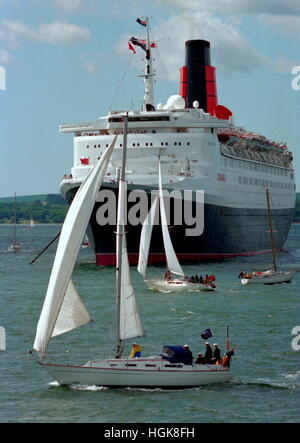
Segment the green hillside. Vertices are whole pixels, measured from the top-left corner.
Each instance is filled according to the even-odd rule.
[[[62,196],[58,194],[49,194],[47,195],[21,196],[16,198],[17,206],[17,223],[28,223],[32,217],[35,223],[63,223],[65,217],[68,209],[68,205]],[[10,223],[14,214],[14,197],[10,197],[6,198],[0,198],[0,223]]]
[[[58,196],[60,200],[63,204],[64,200],[63,197],[58,194],[46,194],[44,195],[35,195],[17,196],[17,203],[30,203],[39,201],[40,202],[46,202],[50,199],[54,197],[57,198]],[[0,198],[0,204],[9,204],[14,202],[14,196],[10,196],[12,197],[8,197]]]

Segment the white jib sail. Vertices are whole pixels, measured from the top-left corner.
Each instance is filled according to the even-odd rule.
[[[107,169],[110,158],[116,141],[116,136],[112,143],[107,149],[93,169],[83,182],[78,190],[66,216],[61,233],[51,274],[43,307],[38,324],[34,345],[34,349],[39,352],[41,358],[43,358],[50,339],[54,330],[63,301],[67,291],[76,259],[95,203],[96,197]],[[70,298],[74,301],[74,296]]]
[[[130,271],[128,259],[126,240],[125,233],[122,236],[122,256],[121,279],[120,309],[120,339],[123,340],[143,336],[143,330],[138,312],[133,288],[131,284]],[[124,226],[124,200],[127,196],[125,195],[126,187],[124,182],[120,180],[118,208],[118,223]]]
[[[153,227],[154,222],[156,213],[158,206],[159,196],[157,196],[154,201],[147,216],[144,221],[141,232],[140,242],[139,255],[139,260],[137,269],[140,274],[145,278],[147,269],[149,250],[150,246]]]
[[[87,310],[83,304],[71,280],[70,279],[61,307],[54,329],[52,333],[51,337],[54,337],[58,335],[63,334],[76,328],[90,321],[91,319]]]
[[[180,265],[174,250],[170,236],[167,222],[164,202],[162,186],[161,167],[160,160],[159,162],[159,189],[160,205],[161,225],[163,237],[164,246],[168,267],[171,273],[177,274],[183,276],[185,275]]]

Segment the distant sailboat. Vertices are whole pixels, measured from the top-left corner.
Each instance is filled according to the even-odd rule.
[[[81,248],[85,249],[89,247],[89,241],[87,235],[85,235],[85,237],[82,243]]]
[[[13,229],[13,237],[12,242],[8,248],[8,251],[11,252],[16,252],[20,251],[21,247],[19,243],[17,242],[16,233],[16,193],[14,195],[14,214],[12,219]]]
[[[158,290],[164,292],[203,291],[214,291],[216,286],[213,282],[207,283],[197,282],[193,283],[188,281],[180,264],[175,253],[168,229],[165,207],[162,186],[161,165],[159,160],[159,193],[156,197],[146,218],[143,224],[141,233],[139,254],[138,271],[143,277],[147,286],[151,289]],[[148,258],[153,226],[157,210],[158,210],[158,201],[160,210],[161,226],[164,246],[168,270],[165,274],[164,279],[155,279],[145,280],[148,262]],[[182,278],[172,278],[172,274]]]
[[[23,229],[25,230],[32,230],[35,226],[35,224],[33,218],[31,218],[29,223],[26,228]]]
[[[272,251],[272,261],[273,265],[272,269],[265,270],[259,271],[255,271],[248,273],[241,272],[240,277],[241,282],[243,285],[250,284],[270,284],[283,283],[290,282],[295,274],[297,273],[297,270],[278,271],[276,261],[276,251],[273,233],[272,220],[272,216],[270,206],[270,200],[269,191],[266,187],[266,198],[267,202],[268,214],[270,236]]]
[[[116,242],[117,246],[116,287],[116,316],[117,320],[116,335],[115,358],[91,360],[84,364],[54,364],[45,362],[44,359],[49,340],[56,335],[69,331],[89,321],[90,317],[83,305],[71,281],[71,275],[94,205],[99,187],[105,174],[115,141],[105,152],[97,164],[82,184],[75,196],[66,217],[61,234],[41,315],[38,323],[34,347],[41,359],[39,363],[62,385],[70,385],[75,383],[119,387],[188,387],[225,382],[231,379],[229,364],[225,362],[219,365],[205,364],[193,364],[183,347],[165,346],[159,355],[142,358],[122,358],[125,340],[143,336],[143,330],[138,312],[133,288],[131,284],[126,242],[126,233],[124,224],[126,191],[125,181],[127,116],[124,116],[123,159],[119,187]]]

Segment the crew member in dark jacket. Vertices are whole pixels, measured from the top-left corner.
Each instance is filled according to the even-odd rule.
[[[192,351],[190,350],[188,345],[187,344],[183,346],[184,349],[186,353],[186,363],[184,364],[188,364],[192,365],[193,363],[193,358]]]
[[[206,363],[205,358],[202,354],[203,353],[198,353],[197,360],[196,358],[195,364],[204,364]]]
[[[206,346],[205,359],[206,363],[209,364],[211,362],[212,356],[213,355],[212,350],[208,342],[206,342],[205,345]]]
[[[214,346],[213,359],[212,359],[214,363],[220,362],[219,361],[221,358],[221,353],[217,343],[214,343]]]

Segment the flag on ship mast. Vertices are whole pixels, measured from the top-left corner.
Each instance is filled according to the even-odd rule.
[[[129,50],[132,50],[135,55],[136,53],[136,52],[134,48],[131,44],[129,40],[128,45]]]
[[[134,45],[139,46],[145,51],[147,50],[146,45],[146,40],[142,39],[138,39],[134,37],[133,37],[128,41]],[[152,48],[156,48],[156,43],[152,42],[150,44],[151,49]],[[130,47],[129,49],[131,49]]]
[[[144,19],[137,18],[136,22],[140,24],[141,25],[146,27],[147,25],[147,20],[142,20]]]
[[[140,46],[145,52],[146,50],[146,41],[142,39],[138,39],[134,37],[133,36],[130,40],[130,41],[133,45]]]

